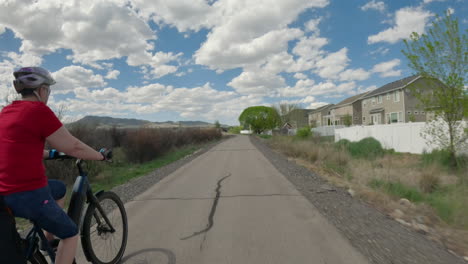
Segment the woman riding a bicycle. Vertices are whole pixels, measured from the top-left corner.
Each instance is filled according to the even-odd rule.
[[[52,85],[56,83],[48,71],[39,67],[26,67],[14,72],[15,79],[13,83],[16,90],[23,98],[3,108],[0,114],[0,194],[15,216],[28,219],[33,221],[46,232],[46,238],[52,242],[55,236],[61,239],[57,249],[56,263],[61,264],[73,263],[76,252],[78,240],[78,229],[76,225],[63,210],[66,190],[65,184],[60,181],[48,180],[42,159],[49,157],[49,152],[44,150],[45,142],[54,148],[71,156],[86,160],[105,160],[105,155],[96,151],[70,134],[47,105]]]

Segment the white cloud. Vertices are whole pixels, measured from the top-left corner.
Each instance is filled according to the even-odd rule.
[[[116,70],[113,70],[109,71],[105,77],[107,79],[117,79],[120,73],[120,71]]]
[[[359,94],[366,92],[367,92],[377,89],[377,86],[376,85],[372,85],[367,87],[360,86],[358,87],[357,92]]]
[[[96,88],[103,87],[108,84],[104,80],[103,76],[98,74],[94,74],[92,70],[79,66],[74,65],[65,67],[51,74],[57,82],[53,87],[53,93],[67,93],[72,91],[77,88]]]
[[[443,2],[447,0],[423,0],[423,3],[426,4],[433,2]]]
[[[420,7],[405,7],[396,11],[395,18],[395,26],[378,33],[379,34],[368,36],[368,43],[371,44],[380,42],[384,42],[395,43],[404,38],[408,38],[412,32],[416,32],[420,34],[424,33],[425,27],[429,19],[433,15],[431,12],[424,10]]]
[[[307,77],[305,74],[301,73],[296,73],[295,75],[294,73],[294,78],[299,79],[306,79]]]
[[[26,0],[22,1],[9,1],[0,3],[0,24],[13,30],[16,36],[22,40],[20,51],[26,53],[40,56],[54,52],[60,49],[69,49],[73,53],[66,57],[76,63],[83,63],[102,70],[99,61],[127,57],[128,63],[132,66],[146,65],[152,68],[150,78],[157,78],[176,71],[177,67],[173,65],[165,65],[180,55],[168,54],[159,52],[153,53],[154,46],[150,41],[155,40],[157,37],[148,24],[134,11],[130,7],[126,1],[116,0],[99,1],[87,0],[82,0],[78,2],[70,0],[57,0],[43,1]]]
[[[204,0],[179,0],[175,1],[171,0],[129,0],[137,10],[138,14],[146,20],[152,19],[156,23],[162,26],[167,25],[174,26],[181,32],[185,32],[189,30],[197,31],[204,27],[211,28],[217,19],[216,9],[210,5]]]
[[[328,40],[326,38],[316,37],[302,37],[296,45],[292,50],[293,54],[300,56],[302,59],[309,60],[317,60],[323,56],[325,52],[321,48],[327,44],[328,44]]]
[[[229,69],[263,63],[267,57],[283,51],[287,51],[288,42],[302,36],[302,31],[298,29],[288,28],[288,25],[295,20],[300,13],[309,8],[320,8],[328,5],[328,0],[293,0],[289,1],[271,0],[248,1],[228,0],[221,0],[214,3],[212,7],[216,9],[216,22],[212,30],[208,35],[206,41],[194,55],[196,63],[208,66],[212,69]]]
[[[320,77],[328,79],[333,79],[337,78],[338,74],[344,70],[347,66],[349,61],[347,54],[348,49],[345,47],[334,53],[330,53],[325,57],[320,60],[316,63],[317,68],[315,71]]]
[[[318,18],[316,19],[312,19],[305,23],[305,31],[308,32],[312,32],[312,33],[317,35],[320,34],[320,30],[319,30],[318,26],[322,19],[323,18]]]
[[[375,65],[372,69],[372,72],[376,73],[380,73],[380,77],[391,77],[400,76],[401,74],[401,70],[395,70],[394,68],[400,65],[401,61],[398,59],[394,59],[389,61],[380,63]]]
[[[238,93],[243,94],[251,94],[265,96],[270,96],[274,95],[279,88],[286,86],[284,78],[275,74],[266,71],[258,70],[256,71],[245,71],[235,78],[228,83],[228,85],[234,88]]]
[[[344,71],[339,74],[339,80],[342,81],[347,81],[360,80],[360,81],[368,79],[370,77],[370,73],[361,68],[357,68],[359,69],[348,69]]]
[[[389,48],[379,47],[379,48],[373,51],[370,51],[370,54],[373,55],[378,54],[385,55],[390,51]]]
[[[455,10],[453,8],[449,7],[449,9],[448,7],[446,13],[449,15],[451,15],[455,13]]]
[[[374,0],[373,0],[369,2],[362,6],[361,5],[361,10],[366,11],[370,9],[376,10],[382,12],[384,12],[386,7],[385,8],[385,3],[383,1],[379,1],[377,2]]]
[[[264,62],[268,56],[287,50],[288,42],[301,36],[303,31],[296,29],[282,29],[268,32],[256,38],[234,42],[225,43],[230,38],[232,38],[233,32],[224,32],[221,37],[214,31],[207,35],[210,37],[194,55],[196,64],[208,65],[211,69],[220,69],[224,70],[239,67],[244,67]]]

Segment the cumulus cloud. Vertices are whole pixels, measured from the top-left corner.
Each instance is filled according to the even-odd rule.
[[[305,31],[308,32],[312,32],[312,33],[317,35],[320,34],[320,30],[319,30],[318,26],[322,19],[320,18],[316,18],[318,19],[312,19],[305,23]]]
[[[60,49],[70,49],[73,53],[67,57],[75,63],[86,64],[101,69],[99,61],[127,57],[128,63],[132,66],[148,65],[153,68],[152,77],[156,78],[176,71],[175,66],[164,67],[169,61],[160,58],[164,53],[153,53],[154,47],[151,41],[156,39],[156,35],[151,29],[147,22],[140,17],[125,1],[115,0],[100,1],[86,0],[79,1],[65,0],[38,1],[30,0],[23,1],[9,1],[0,3],[0,24],[9,28],[22,40],[20,51],[26,53],[40,56],[54,52]],[[165,57],[175,58],[173,53]]]
[[[206,42],[199,49],[194,56],[196,63],[208,66],[212,69],[230,69],[264,62],[267,57],[275,53],[279,53],[283,51],[287,51],[289,41],[296,39],[304,34],[300,29],[288,28],[288,24],[294,21],[300,13],[309,8],[318,8],[326,6],[329,0],[304,0],[282,1],[277,0],[269,1],[264,0],[258,1],[221,0],[214,3],[213,6],[217,11],[217,22],[208,35]]]
[[[394,59],[389,61],[380,63],[375,65],[372,69],[372,72],[376,73],[380,73],[381,78],[382,77],[391,77],[400,76],[401,74],[401,70],[395,70],[394,68],[400,65],[401,61],[398,59]]]
[[[299,79],[306,79],[307,77],[305,74],[301,73],[296,73],[295,75],[294,73],[294,78]]]
[[[245,71],[235,78],[228,83],[228,85],[234,88],[238,93],[243,94],[251,94],[265,96],[273,96],[279,88],[286,86],[284,78],[275,74],[265,71],[260,70],[256,71]]]
[[[425,32],[425,27],[428,22],[429,18],[434,15],[430,12],[425,10],[420,7],[405,7],[396,11],[395,18],[395,25],[391,28],[385,30],[375,35],[368,36],[368,43],[371,44],[381,42],[395,43],[404,38],[408,38],[412,32],[416,32],[420,34]]]
[[[339,74],[339,80],[342,81],[347,81],[360,80],[360,81],[368,79],[370,77],[370,73],[367,71],[361,68],[357,68],[359,69],[348,69],[344,71]]]
[[[116,70],[113,70],[109,71],[105,77],[107,79],[117,79],[120,74],[120,71]]]
[[[376,10],[382,12],[384,12],[386,7],[384,2],[382,1],[377,1],[373,0],[369,2],[362,6],[361,5],[361,10],[366,11],[370,9]]]
[[[344,70],[347,66],[349,61],[347,54],[348,49],[345,47],[334,53],[330,53],[325,57],[318,61],[316,65],[318,67],[315,71],[320,77],[328,79],[332,79],[336,78],[338,74]]]
[[[102,75],[96,74],[91,70],[80,66],[73,65],[62,68],[52,74],[52,75],[58,83],[53,86],[54,93],[63,93],[63,94],[71,92],[77,88],[98,88],[103,87],[108,84],[104,81],[104,77]]]
[[[447,0],[423,0],[423,3],[426,4],[433,2],[443,2]]]

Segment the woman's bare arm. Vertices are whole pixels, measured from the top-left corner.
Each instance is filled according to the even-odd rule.
[[[47,142],[54,148],[61,152],[63,152],[71,156],[82,159],[87,160],[102,160],[103,158],[102,154],[98,152],[82,142],[78,139],[72,135],[71,136],[70,132],[63,126],[46,138]]]

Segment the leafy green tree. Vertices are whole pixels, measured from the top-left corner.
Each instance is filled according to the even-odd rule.
[[[352,124],[352,116],[350,114],[346,114],[343,118],[343,124],[347,127],[351,126]]]
[[[217,129],[221,128],[221,125],[219,121],[217,119],[214,124],[215,128],[217,128]]]
[[[277,127],[280,124],[281,120],[279,115],[275,109],[271,107],[261,106],[252,106],[254,107],[249,107],[244,110],[239,117],[239,122],[244,128],[248,128],[252,130],[256,133],[259,134],[266,130],[273,129]]]
[[[468,70],[468,50],[467,46],[468,40],[467,34],[468,30],[463,33],[459,28],[458,20],[448,13],[441,17],[436,17],[428,31],[429,33],[420,35],[414,32],[410,35],[409,40],[404,40],[406,49],[402,51],[409,61],[409,66],[418,74],[433,81],[423,83],[425,85],[416,85],[412,87],[411,91],[414,96],[419,99],[422,106],[428,111],[434,112],[436,119],[443,120],[448,131],[444,133],[435,133],[430,135],[438,141],[439,147],[449,150],[454,167],[457,165],[455,156],[456,152],[456,147],[460,145],[460,140],[463,140],[463,127],[459,121],[466,115],[468,95],[465,88]],[[441,131],[433,128],[429,131]]]

